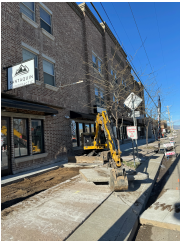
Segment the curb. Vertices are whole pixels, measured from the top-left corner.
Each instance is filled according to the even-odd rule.
[[[129,237],[126,237],[125,241],[133,241],[134,238],[138,228],[140,220],[140,216],[145,209],[145,207],[147,203],[149,198],[154,185],[157,178],[160,170],[160,165],[159,167],[155,176],[154,181],[153,181],[151,186],[150,187],[145,200],[141,210],[138,216],[137,217],[137,218],[129,235]],[[161,166],[162,162],[162,161],[164,157],[164,154],[161,160],[160,164]]]

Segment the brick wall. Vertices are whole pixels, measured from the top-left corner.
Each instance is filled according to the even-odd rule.
[[[35,2],[35,23],[39,26],[36,28],[23,19],[20,13],[20,6],[18,2],[1,2],[1,25],[2,37],[1,54],[2,58],[1,65],[1,92],[12,95],[17,98],[51,106],[58,110],[58,114],[54,117],[47,115],[44,121],[44,129],[45,151],[48,155],[48,157],[19,163],[14,162],[14,158],[13,135],[11,138],[12,143],[11,148],[12,164],[13,172],[16,173],[25,170],[34,168],[43,164],[48,164],[56,160],[58,161],[66,155],[72,152],[70,120],[64,117],[70,115],[70,110],[89,114],[93,111],[92,107],[95,103],[93,98],[95,97],[93,79],[101,77],[92,69],[92,51],[102,60],[104,66],[108,60],[112,58],[111,48],[116,49],[116,45],[115,38],[108,28],[98,22],[93,14],[91,13],[86,4],[80,4],[79,7],[76,3],[56,2],[57,3],[46,2],[45,5],[52,13],[52,34],[54,40],[43,33],[40,27],[40,11],[41,3]],[[7,91],[7,71],[2,68],[7,67],[19,63],[23,60],[22,51],[24,45],[34,48],[38,53],[38,71],[39,79],[38,83],[8,91]],[[46,56],[55,62],[54,66],[55,80],[55,89],[49,88],[44,84],[43,71],[43,60]],[[116,53],[126,66],[126,55],[121,49]],[[117,66],[117,61],[115,58],[112,64],[109,60],[107,67],[108,71],[111,72],[111,66]],[[61,88],[60,86],[71,84],[81,80],[85,82],[78,84]],[[13,112],[30,113],[25,110],[19,110],[9,109],[8,112]],[[110,77],[103,70],[102,78],[108,81]],[[35,113],[33,114],[42,115],[44,113]],[[11,117],[11,130],[13,121]],[[29,129],[31,128],[29,118]],[[31,154],[31,146],[30,148],[30,156]]]

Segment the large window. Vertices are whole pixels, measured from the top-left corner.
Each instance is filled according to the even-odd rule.
[[[25,49],[23,49],[22,52],[23,57],[23,61],[27,61],[26,60],[34,58],[35,62],[35,79],[38,80],[39,80],[38,75],[38,59],[37,55],[36,55],[29,51]]]
[[[104,92],[101,88],[97,87],[95,87],[95,101],[97,106],[102,106],[100,107],[104,106]]]
[[[43,125],[42,120],[36,120],[32,119],[31,122],[31,127],[32,143],[32,154],[41,153],[45,152],[44,151],[43,138]]]
[[[112,81],[116,81],[114,82],[118,83],[117,77],[117,73],[112,67],[111,71]]]
[[[71,131],[72,145],[73,147],[77,147],[77,137],[76,124],[74,120],[72,120],[71,123]]]
[[[40,22],[41,28],[45,29],[45,30],[51,34],[52,34],[51,21],[51,15],[47,13],[44,9],[40,7]]]
[[[79,123],[79,136],[80,142],[80,146],[82,146],[82,138],[83,128],[83,124],[81,123]]]
[[[18,157],[28,155],[28,130],[27,119],[23,119],[15,118],[13,120],[13,127],[14,143],[15,157]]]
[[[54,86],[55,86],[54,69],[54,65],[51,63],[45,60],[43,60],[43,65],[44,79],[44,83]]]
[[[102,62],[99,57],[97,57],[93,52],[92,54],[92,60],[94,69],[95,69],[100,73],[102,74]]]
[[[90,129],[89,124],[85,124],[85,133],[90,133]]]
[[[24,2],[20,3],[20,12],[21,12],[34,21],[35,19],[35,9],[34,2]]]

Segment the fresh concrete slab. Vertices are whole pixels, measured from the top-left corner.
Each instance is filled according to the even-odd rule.
[[[99,163],[103,165],[103,157],[101,156],[69,156],[68,158],[68,162],[73,163],[90,163],[88,164],[93,163]]]
[[[107,197],[112,193],[107,185],[103,185],[97,186],[93,183],[85,182],[79,175],[66,181],[19,203],[11,207],[14,210],[1,220],[1,241],[38,241],[40,240],[45,241],[52,241],[65,240],[80,224],[84,222],[93,211],[104,202]]]
[[[180,231],[180,212],[176,212],[175,209],[175,204],[179,204],[180,207],[180,192],[176,190],[167,190],[162,196],[145,211],[144,212],[140,217],[140,223],[143,224],[153,225],[156,226],[169,229],[176,230]]]
[[[84,179],[88,182],[109,182],[110,176],[110,170],[113,168],[97,167],[99,168],[91,169],[80,169],[79,172]],[[136,173],[136,174],[128,170],[125,172],[127,173],[127,177],[129,181],[138,180],[144,180],[148,178],[148,174],[142,173],[140,172]]]
[[[145,181],[134,181],[130,182],[129,186],[129,190],[124,192],[115,192],[109,196],[107,200],[80,226],[78,228],[67,240],[70,241],[99,241],[97,240],[106,241],[115,241],[132,240],[138,225],[138,219],[139,215],[143,210],[146,204],[157,176],[159,167],[164,155],[156,154],[149,161],[145,161],[138,169],[139,172],[147,171],[149,175],[149,179]]]

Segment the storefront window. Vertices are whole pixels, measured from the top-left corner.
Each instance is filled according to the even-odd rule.
[[[73,147],[77,147],[77,143],[76,128],[76,124],[74,120],[72,120],[71,123],[71,131],[72,145]]]
[[[43,129],[42,120],[31,120],[31,127],[32,143],[32,154],[41,153],[43,152]]]
[[[82,138],[83,128],[83,124],[81,123],[79,123],[79,134],[80,142],[80,146],[82,146]]]
[[[22,119],[14,118],[13,121],[13,125],[14,143],[15,157],[23,156],[28,155],[28,132],[27,119]]]
[[[85,131],[86,133],[90,133],[90,129],[89,124],[85,124]]]
[[[94,129],[94,124],[91,124],[91,132],[95,132]]]

